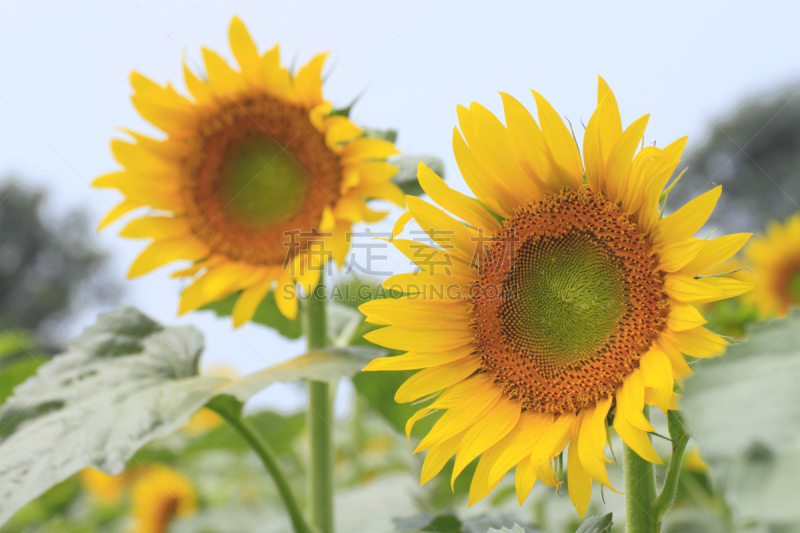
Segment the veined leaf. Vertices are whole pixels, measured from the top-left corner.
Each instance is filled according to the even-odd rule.
[[[381,352],[370,348],[333,348],[311,352],[281,364],[256,372],[238,380],[198,375],[198,361],[203,349],[203,335],[193,327],[163,327],[134,308],[125,308],[120,311],[101,315],[97,323],[68,344],[67,351],[41,366],[35,375],[16,388],[0,411],[0,524],[4,523],[20,508],[53,486],[90,465],[111,475],[120,473],[136,451],[153,440],[165,437],[182,427],[197,410],[212,401],[240,409],[244,401],[273,383],[308,379],[330,381],[356,373]]]

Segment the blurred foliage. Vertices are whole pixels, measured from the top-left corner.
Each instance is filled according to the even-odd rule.
[[[4,402],[14,388],[36,372],[37,368],[49,358],[39,351],[33,338],[24,332],[8,330],[0,333],[0,405]]]
[[[677,172],[688,166],[689,170],[669,195],[668,206],[673,210],[700,193],[719,184],[723,185],[724,192],[709,222],[709,226],[722,228],[726,233],[759,231],[769,219],[781,220],[797,210],[800,199],[800,101],[796,97],[800,87],[788,86],[780,90],[759,95],[742,103],[732,115],[714,122],[704,143],[687,154]]]
[[[99,275],[107,256],[97,250],[90,240],[84,213],[76,211],[62,220],[46,219],[43,215],[43,205],[46,199],[45,192],[25,189],[15,180],[6,177],[0,185],[0,324],[4,328],[32,331],[45,343],[58,345],[61,341],[51,330],[55,323],[68,317],[79,301],[82,309],[94,303],[106,303],[116,300],[118,291],[116,286]]]

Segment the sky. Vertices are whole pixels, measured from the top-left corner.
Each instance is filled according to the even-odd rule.
[[[280,42],[284,63],[300,65],[322,50],[332,51],[326,67],[325,96],[341,107],[359,98],[351,117],[361,125],[399,130],[398,146],[405,154],[432,154],[444,159],[447,181],[455,188],[467,192],[452,155],[452,130],[457,121],[456,106],[475,101],[502,115],[500,91],[508,92],[533,109],[532,88],[544,95],[574,126],[578,139],[595,106],[598,74],[608,82],[619,100],[624,126],[647,112],[651,115],[644,142],[662,146],[688,133],[690,148],[701,144],[711,124],[730,114],[735,105],[766,91],[800,80],[800,34],[796,27],[800,6],[786,2],[677,1],[585,2],[488,2],[432,0],[394,2],[252,1],[191,0],[183,1],[111,0],[71,2],[2,0],[0,11],[0,175],[15,174],[24,188],[50,191],[43,215],[54,223],[75,208],[85,209],[93,227],[119,199],[118,192],[90,188],[92,178],[117,168],[108,146],[120,126],[155,135],[159,133],[137,115],[130,102],[129,72],[136,70],[161,83],[171,81],[182,91],[181,62],[184,53],[190,65],[200,65],[200,46],[210,47],[231,60],[226,31],[232,15],[241,15],[262,51]],[[216,318],[207,312],[175,317],[181,285],[164,269],[132,281],[125,278],[126,269],[145,244],[118,238],[119,223],[97,237],[97,246],[110,254],[105,272],[123,288],[120,305],[134,305],[166,325],[195,325],[206,333],[205,366],[227,363],[242,375],[303,353],[303,341],[288,341],[260,326],[248,325],[233,331],[229,320]],[[302,390],[281,385],[262,396],[261,403],[288,412],[302,405]],[[104,309],[82,308],[64,326],[63,337],[74,336]],[[374,231],[385,231],[401,211],[395,209]],[[395,257],[391,268],[410,270]]]

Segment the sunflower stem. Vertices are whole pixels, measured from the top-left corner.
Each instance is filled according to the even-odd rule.
[[[659,529],[657,518],[653,508],[653,503],[656,497],[655,472],[654,465],[641,457],[632,449],[623,443],[623,461],[625,488],[626,510],[626,533],[658,533]],[[649,420],[649,407],[645,405],[643,413]]]
[[[295,533],[314,533],[306,521],[291,488],[278,463],[275,453],[271,447],[246,419],[234,417],[226,409],[213,409],[219,414],[244,438],[261,459],[264,465],[273,479],[290,517]]]
[[[664,515],[671,506],[676,495],[683,454],[690,437],[679,416],[675,411],[668,412],[668,424],[670,436],[673,443],[671,457],[663,487],[658,497],[652,502],[652,506],[659,529]]]
[[[325,382],[312,381],[308,383],[309,403],[307,414],[307,424],[310,446],[308,498],[311,522],[318,529],[319,533],[334,533],[333,484],[333,469],[334,459],[332,441],[332,402],[330,384]],[[327,345],[326,302],[327,297],[324,290],[323,279],[303,305],[303,324],[309,352],[323,348]]]

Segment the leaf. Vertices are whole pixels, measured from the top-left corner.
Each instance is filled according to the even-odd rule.
[[[601,516],[594,516],[587,519],[583,523],[576,531],[576,533],[610,533],[613,522],[612,517],[612,513]]]
[[[795,309],[786,318],[753,325],[749,328],[749,340],[731,346],[721,358],[699,361],[694,365],[697,374],[687,381],[681,402],[684,416],[691,435],[697,439],[703,456],[710,465],[714,480],[736,513],[736,520],[777,525],[800,522],[800,508],[795,504],[797,493],[797,480],[800,475],[800,435],[795,428],[800,427],[800,346],[800,309]]]
[[[420,196],[425,193],[419,183],[417,176],[417,169],[420,162],[424,163],[439,176],[444,179],[444,164],[442,160],[434,156],[425,155],[421,156],[406,156],[391,160],[391,163],[399,167],[399,171],[392,181],[402,189],[406,195]]]
[[[468,518],[463,518],[451,513],[435,514],[424,513],[410,517],[393,519],[396,530],[401,531],[449,533],[522,533],[538,533],[539,529],[528,526],[522,527],[514,517],[508,514],[494,515],[483,514]],[[505,528],[504,524],[513,524],[512,529]]]
[[[210,401],[235,409],[255,393],[276,382],[308,379],[329,381],[354,374],[381,352],[367,348],[333,348],[315,351],[233,381],[224,378],[198,375],[197,363],[203,348],[202,334],[193,327],[163,327],[132,307],[99,316],[98,322],[68,344],[67,351],[41,366],[35,375],[17,387],[0,412],[0,524],[6,522],[18,509],[50,488],[90,465],[112,475],[120,473],[136,451],[152,440],[165,437],[185,425],[193,413]]]
[[[681,400],[689,431],[699,442],[704,456],[709,459],[739,457],[756,442],[770,443],[770,447],[794,449],[800,446],[800,433],[796,430],[800,425],[800,352],[800,309],[796,309],[786,318],[753,325],[749,328],[749,340],[732,345],[722,357],[694,362],[695,375],[686,381],[684,394]]]
[[[500,529],[490,528],[487,533],[525,533],[525,531],[522,527],[515,523],[511,529],[504,527]]]
[[[382,130],[370,128],[365,128],[364,131],[365,136],[368,137],[380,139],[395,143],[397,139],[397,131],[392,129]]]

